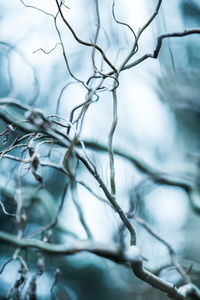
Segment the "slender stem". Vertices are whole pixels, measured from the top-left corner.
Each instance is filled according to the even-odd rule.
[[[141,35],[144,31],[152,22],[157,15],[159,11],[162,1],[163,0],[158,0],[156,8],[154,12],[147,22],[140,28],[136,36],[136,38],[132,48],[129,54],[122,63],[120,67],[119,68],[118,72],[122,71],[128,62],[132,57],[133,56],[138,45],[138,41]]]
[[[108,148],[110,167],[110,179],[111,191],[112,195],[114,195],[116,194],[115,175],[114,157],[113,146],[113,138],[114,134],[117,124],[118,119],[117,112],[117,99],[116,90],[115,88],[112,92],[113,98],[113,120],[111,128],[109,133],[108,140]]]
[[[152,58],[157,59],[161,48],[162,47],[162,43],[163,39],[174,37],[183,37],[189,35],[196,34],[200,34],[200,28],[196,28],[192,29],[189,29],[182,32],[167,33],[160,35],[157,39],[157,44],[155,49],[153,53],[148,54],[148,53],[144,55],[135,61],[123,67],[123,70],[129,69],[139,64],[148,58]]]
[[[129,230],[131,238],[130,239],[130,244],[132,245],[136,245],[136,233],[134,228],[126,216],[124,212],[117,202],[115,196],[110,193],[102,180],[97,172],[93,170],[84,158],[82,157],[77,153],[76,154],[78,158],[85,166],[92,175],[96,179],[100,186],[106,197],[113,207],[118,214],[126,228]]]
[[[96,48],[101,54],[106,63],[109,65],[114,72],[115,73],[117,73],[117,71],[116,69],[108,59],[105,54],[104,52],[98,45],[86,42],[82,40],[77,36],[75,32],[71,26],[67,21],[63,14],[60,6],[58,2],[58,0],[55,0],[58,7],[59,12],[61,17],[63,21],[71,32],[77,42],[83,45],[90,47]]]

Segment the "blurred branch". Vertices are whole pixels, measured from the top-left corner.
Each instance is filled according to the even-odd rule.
[[[60,92],[57,100],[56,109],[56,114],[60,113],[59,112],[59,110],[61,99],[65,90],[71,85],[74,84],[80,84],[80,82],[78,81],[72,81],[68,83],[64,86],[62,88]]]
[[[87,238],[92,240],[93,238],[91,231],[87,224],[85,220],[85,217],[81,206],[79,202],[78,203],[78,198],[79,198],[77,194],[77,184],[75,180],[73,178],[71,181],[71,192],[72,200],[76,208],[81,225],[82,225],[87,236]]]
[[[63,192],[59,206],[55,216],[52,221],[48,224],[38,229],[31,233],[26,236],[26,240],[28,238],[32,238],[34,236],[51,229],[57,225],[58,221],[59,215],[61,212],[64,204],[65,198],[69,184],[67,180],[67,183],[65,184]],[[69,232],[68,232],[69,234],[71,233]],[[58,226],[59,228],[59,225]]]
[[[2,41],[0,41],[0,45],[5,47],[9,50],[7,50],[8,68],[8,72],[10,84],[10,91],[12,91],[13,87],[13,83],[11,73],[9,57],[9,53],[13,51],[14,52],[18,54],[24,63],[25,64],[29,67],[32,73],[33,79],[33,89],[34,93],[32,97],[29,102],[30,105],[34,105],[40,93],[40,85],[36,71],[32,64],[30,62],[22,52],[18,49],[16,45]]]
[[[32,52],[35,53],[41,51],[46,54],[49,54],[54,51],[57,47],[57,46],[61,44],[62,43],[56,43],[54,47],[48,51],[47,51],[42,48],[37,49]]]
[[[113,151],[118,156],[122,157],[132,163],[133,163],[136,168],[143,173],[149,176],[155,183],[165,185],[182,188],[187,194],[189,200],[192,208],[196,213],[200,214],[200,201],[194,182],[188,179],[180,178],[180,176],[175,176],[171,174],[165,173],[149,165],[137,155],[135,153],[134,155],[127,152],[123,150],[118,148],[114,148]],[[85,140],[84,142],[85,146],[93,150],[107,152],[107,148],[105,145],[98,142],[91,141],[89,140]],[[199,205],[197,199],[197,197],[199,201]]]
[[[19,0],[25,7],[34,9],[39,11],[40,12],[41,12],[47,15],[48,16],[55,17],[53,15],[47,12],[46,11],[39,8],[35,6],[26,4],[23,0]]]
[[[57,284],[60,278],[60,273],[61,273],[59,268],[56,268],[54,275],[54,281],[53,282],[50,290],[51,296],[52,297],[53,290],[54,288]]]
[[[63,41],[62,36],[57,24],[57,20],[58,12],[54,18],[54,24],[56,31],[58,35],[59,40],[59,44],[61,45],[63,57],[68,71],[70,75],[75,81],[76,82],[81,84],[85,87],[87,88],[87,87],[84,82],[75,76],[71,70],[68,60],[66,52]]]
[[[128,153],[122,149],[118,148],[114,148],[113,150],[115,154],[116,155],[120,156],[134,164],[135,167],[140,171],[150,176],[155,182],[172,186],[176,186],[185,189],[185,190],[189,190],[193,188],[193,183],[188,180],[182,179],[178,177],[162,172],[153,167],[148,164],[141,158],[136,154],[132,154]],[[107,147],[104,144],[90,140],[85,140],[84,143],[88,148],[98,151],[107,151]]]
[[[96,44],[98,39],[100,27],[101,26],[100,17],[99,9],[99,5],[98,1],[100,0],[94,0],[95,6],[95,12],[97,21],[97,25],[96,25],[97,27],[94,39],[94,44]],[[96,69],[95,60],[95,53],[96,49],[94,46],[92,50],[92,56],[91,54],[92,59],[92,63],[93,63],[94,70]]]
[[[5,214],[9,216],[11,216],[15,217],[15,214],[7,212],[4,205],[2,201],[0,199],[0,205],[4,213]]]
[[[112,208],[113,208],[109,202],[104,198],[102,197],[92,190],[91,186],[90,186],[84,182],[82,181],[76,180],[77,183],[81,185],[91,193],[94,197],[98,199],[102,202],[108,205]]]
[[[121,25],[125,26],[130,30],[134,37],[136,42],[137,42],[137,38],[135,33],[131,26],[128,24],[124,22],[119,21],[116,17],[115,12],[115,0],[113,0],[112,9],[112,14],[115,21],[117,23]],[[136,53],[138,49],[138,45],[136,45],[136,48],[134,54]]]
[[[131,263],[133,272],[137,277],[146,282],[157,289],[161,290],[163,292],[167,293],[168,297],[173,299],[182,300],[186,299],[188,296],[192,299],[200,299],[200,290],[194,284],[190,283],[182,286],[177,289],[173,284],[161,279],[142,267],[142,264],[136,263],[137,264]]]
[[[87,252],[95,254],[104,258],[110,259],[118,263],[130,263],[134,274],[138,277],[152,286],[162,291],[167,293],[171,298],[176,299],[184,300],[187,294],[193,297],[193,299],[200,299],[200,294],[199,290],[196,286],[192,284],[188,284],[178,289],[172,284],[166,281],[161,279],[148,271],[143,267],[143,263],[137,247],[131,246],[127,249],[123,250],[116,245],[95,243],[90,241],[76,241],[72,247],[67,246],[64,244],[51,244],[37,240],[30,239],[28,240],[21,239],[11,234],[0,231],[0,241],[6,242],[14,246],[25,248],[36,248],[42,251],[52,254],[59,254],[70,255],[82,252]]]
[[[13,286],[10,290],[8,294],[8,299],[13,299],[16,292],[18,300],[19,299],[23,299],[22,298],[21,292],[23,287],[20,287],[25,284],[27,277],[28,270],[27,269],[20,259],[20,266],[18,270],[18,277],[15,282]]]
[[[109,244],[99,244],[88,240],[82,241],[76,241],[73,247],[70,247],[64,244],[52,244],[48,243],[35,239],[23,239],[19,238],[15,235],[0,231],[0,241],[5,242],[17,247],[24,248],[34,248],[45,251],[45,252],[54,254],[58,254],[71,255],[76,253],[81,252],[87,251],[98,255],[103,257],[110,258],[118,262],[131,262],[136,259],[134,257],[132,258],[125,253],[124,255],[120,254],[121,250],[117,246]],[[132,249],[136,249],[137,247],[131,245]]]
[[[162,237],[156,232],[142,219],[138,217],[134,217],[135,220],[142,226],[154,237],[164,245],[168,250],[171,260],[172,263],[175,267],[178,272],[181,276],[183,280],[184,283],[191,283],[191,279],[178,262],[176,258],[176,255],[174,250],[170,244]]]

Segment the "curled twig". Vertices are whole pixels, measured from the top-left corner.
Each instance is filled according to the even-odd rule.
[[[117,73],[117,70],[108,59],[105,54],[104,52],[98,45],[89,43],[82,40],[78,37],[73,29],[69,23],[68,23],[63,14],[60,6],[58,2],[58,0],[55,0],[58,7],[59,12],[63,21],[69,29],[77,42],[83,45],[90,47],[96,48],[101,54],[106,63],[109,65],[114,72],[115,73]]]

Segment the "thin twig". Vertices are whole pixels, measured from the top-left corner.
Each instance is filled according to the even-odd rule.
[[[112,92],[113,100],[113,119],[111,128],[109,133],[108,140],[108,150],[110,166],[110,180],[111,192],[113,196],[116,194],[115,174],[114,158],[113,145],[113,138],[114,134],[117,124],[118,119],[117,110],[117,97],[116,90],[115,88]]]
[[[162,47],[162,43],[163,39],[174,37],[183,37],[189,35],[196,34],[200,34],[200,28],[188,29],[182,32],[167,33],[165,34],[160,35],[157,39],[157,44],[155,49],[153,53],[144,55],[140,58],[133,62],[123,67],[123,70],[126,70],[131,68],[139,64],[148,58],[158,59],[156,58],[158,57],[161,47]]]
[[[9,216],[11,216],[15,217],[15,214],[10,213],[6,211],[5,207],[2,201],[0,199],[0,205],[4,213],[5,214]]]
[[[116,18],[115,11],[115,0],[113,0],[112,10],[112,14],[115,21],[117,23],[121,25],[125,26],[130,30],[134,37],[136,44],[137,42],[137,37],[134,31],[130,25],[124,22],[120,21]],[[133,54],[134,55],[138,50],[138,46],[137,43]]]
[[[83,227],[86,233],[87,237],[89,240],[93,239],[93,237],[91,231],[86,222],[85,219],[82,209],[78,201],[78,199],[76,181],[72,179],[71,184],[71,194],[73,202],[77,210],[79,219],[81,224]]]
[[[130,244],[132,245],[136,245],[136,233],[134,228],[126,216],[123,210],[117,202],[115,196],[112,195],[108,190],[106,186],[102,180],[97,172],[93,170],[86,160],[81,156],[78,154],[76,154],[78,159],[82,162],[94,178],[96,179],[100,186],[106,197],[113,207],[118,214],[121,220],[130,233]]]
[[[62,43],[56,43],[54,47],[48,51],[47,51],[42,48],[37,49],[32,52],[35,53],[41,51],[46,54],[49,54],[54,51],[57,47],[57,46],[61,44]]]
[[[134,217],[135,220],[141,225],[154,237],[164,245],[168,250],[171,260],[172,263],[175,267],[178,272],[181,276],[183,280],[184,283],[191,283],[191,279],[190,278],[186,273],[179,263],[178,262],[176,258],[175,250],[174,250],[170,244],[157,233],[142,219],[138,217]]]
[[[136,50],[138,46],[138,42],[141,35],[148,26],[150,25],[157,15],[159,11],[162,1],[163,0],[158,0],[155,10],[152,15],[149,19],[139,30],[136,36],[136,38],[133,46],[129,54],[124,60],[120,66],[118,71],[121,72],[125,67],[128,62],[132,57],[135,53]]]
[[[117,70],[108,59],[105,54],[104,52],[98,45],[89,43],[82,40],[77,36],[75,32],[71,26],[67,21],[63,14],[60,6],[58,2],[58,0],[55,0],[58,7],[59,12],[63,21],[69,29],[71,32],[76,41],[81,44],[86,46],[96,48],[101,54],[106,63],[108,64],[115,73],[117,73]]]

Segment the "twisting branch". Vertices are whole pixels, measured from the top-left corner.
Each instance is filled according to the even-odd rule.
[[[17,47],[17,46],[10,43],[5,43],[7,42],[0,41],[0,45],[5,47],[8,49],[7,52],[8,60],[10,52],[15,52],[20,56],[22,60],[31,70],[33,78],[33,88],[34,94],[30,100],[29,101],[30,105],[34,105],[39,95],[40,91],[40,86],[36,71],[32,64],[29,61],[25,56]],[[9,70],[8,69],[9,73],[10,89],[11,91],[13,87],[13,83],[11,73],[10,75],[11,71]],[[9,66],[8,67],[10,70]]]
[[[68,136],[59,131],[59,132],[53,127],[51,122],[47,119],[46,119],[44,115],[40,113],[35,109],[33,112],[31,107],[30,110],[32,114],[28,114],[29,121],[33,124],[30,128],[25,125],[22,125],[22,123],[18,121],[14,121],[12,116],[9,116],[9,114],[4,112],[2,108],[0,110],[0,116],[9,123],[12,118],[14,124],[27,133],[28,132],[41,132],[52,138],[54,138],[57,143],[67,148],[69,147],[69,140],[71,145],[72,145],[71,141]],[[131,239],[131,245],[136,245],[136,234],[134,228],[126,216],[122,208],[120,207],[115,198],[109,191],[103,181],[100,177],[94,165],[89,161],[80,155],[77,150],[73,149],[75,156],[84,164],[86,168],[97,181],[99,184],[104,194],[115,210],[118,214],[121,220],[130,233]],[[2,104],[7,104],[11,105],[11,103],[18,105],[18,102],[12,101],[3,101]],[[64,158],[64,167],[66,167],[66,162]],[[28,106],[26,108],[29,112]],[[1,106],[1,101],[0,104]]]
[[[187,191],[191,190],[193,188],[193,184],[192,181],[180,178],[180,177],[165,173],[153,167],[148,164],[140,157],[135,153],[129,153],[126,151],[122,149],[118,148],[113,148],[114,153],[119,156],[125,159],[131,163],[140,171],[145,174],[151,176],[152,180],[158,183],[172,186],[176,186],[184,189]],[[107,151],[107,146],[99,142],[95,142],[91,140],[84,140],[84,143],[87,147],[96,151],[100,151],[105,152]]]
[[[115,6],[115,0],[113,0],[112,11],[113,19],[114,17],[115,22],[121,25],[125,26],[130,30],[133,35],[136,42],[137,42],[137,37],[134,31],[130,25],[124,22],[119,21],[116,17],[115,12],[115,8],[114,10]],[[138,50],[138,46],[137,44],[135,50],[134,55]]]
[[[5,215],[11,216],[15,217],[15,214],[7,212],[4,205],[2,201],[0,199],[0,205]]]
[[[172,284],[156,276],[147,270],[143,267],[143,263],[137,247],[133,246],[123,250],[117,246],[113,244],[102,244],[89,241],[78,241],[74,242],[74,246],[70,247],[64,244],[52,244],[37,240],[30,239],[28,240],[21,239],[11,234],[0,231],[0,241],[6,242],[12,245],[23,248],[35,248],[48,253],[56,255],[60,254],[69,255],[81,252],[87,252],[92,253],[105,258],[110,259],[118,263],[130,263],[133,271],[135,275],[152,286],[168,294],[171,298],[180,300],[184,300],[186,295],[195,295],[196,299],[200,299],[200,291],[196,286],[192,284],[188,284],[178,289]]]
[[[98,1],[100,0],[94,0],[95,6],[96,15],[97,21],[97,25],[96,25],[97,27],[94,39],[94,44],[96,44],[98,39],[100,27],[100,20],[99,5]],[[95,52],[96,48],[94,47],[93,46],[92,53],[92,61],[94,69],[94,70],[96,69],[95,62]]]
[[[110,165],[110,180],[111,192],[114,197],[116,193],[115,176],[115,170],[114,161],[113,142],[113,138],[114,134],[117,124],[118,119],[117,112],[117,97],[116,90],[115,88],[112,92],[113,98],[113,119],[111,128],[109,133],[108,140],[108,150]]]
[[[92,235],[91,231],[86,222],[85,219],[82,209],[78,201],[77,190],[77,184],[75,180],[73,178],[71,181],[71,193],[73,202],[77,210],[79,219],[86,233],[88,239],[92,239]]]
[[[125,150],[117,148],[114,148],[113,150],[114,154],[122,157],[133,164],[139,171],[149,176],[155,183],[174,187],[178,187],[184,190],[186,193],[190,202],[191,206],[195,213],[200,214],[200,204],[197,203],[196,198],[196,193],[195,189],[196,189],[194,182],[188,178],[182,178],[179,176],[175,176],[171,174],[165,173],[153,167],[148,164],[141,158],[137,155],[132,153],[131,154],[126,152]],[[107,147],[103,144],[87,140],[85,140],[84,143],[88,148],[98,151],[102,151],[105,152],[107,151]]]
[[[154,237],[165,246],[168,250],[171,260],[172,263],[175,267],[177,271],[178,271],[182,278],[184,283],[191,283],[191,279],[190,278],[183,269],[178,262],[176,258],[176,255],[174,250],[170,244],[165,240],[157,233],[142,219],[138,217],[135,217],[135,220],[140,224]]]
[[[47,12],[46,11],[35,6],[26,4],[23,0],[19,0],[25,7],[34,9],[47,15],[47,16],[51,16],[52,18],[53,15]]]
[[[102,197],[92,190],[92,189],[89,185],[82,181],[76,180],[78,184],[82,185],[82,186],[90,192],[95,198],[108,205],[110,205],[111,208],[113,208],[109,202],[107,201],[106,200],[106,199]]]
[[[85,166],[95,179],[96,179],[100,186],[106,197],[113,207],[118,214],[121,220],[124,224],[126,228],[127,228],[129,232],[131,237],[130,244],[132,245],[136,245],[136,233],[134,228],[126,216],[122,208],[120,207],[115,198],[108,190],[106,186],[102,180],[97,172],[92,169],[85,159],[78,154],[76,152],[77,157]]]
[[[43,226],[37,230],[36,230],[30,234],[27,235],[29,236],[26,236],[26,240],[28,238],[32,238],[34,236],[51,229],[56,226],[56,225],[58,221],[59,214],[61,213],[64,203],[67,191],[69,185],[68,180],[64,187],[63,193],[61,199],[57,212],[53,220],[48,224],[44,226]]]
[[[140,37],[146,28],[150,25],[157,15],[159,11],[160,7],[162,3],[162,0],[158,0],[156,8],[154,12],[147,22],[139,29],[137,34],[136,37],[135,41],[131,50],[129,54],[122,63],[120,67],[119,68],[119,72],[123,70],[128,62],[132,57],[135,53],[136,50],[138,46],[138,42]]]
[[[161,279],[150,272],[143,265],[143,261],[136,244],[136,233],[130,219],[133,215],[125,213],[124,209],[118,203],[116,195],[115,168],[115,155],[121,156],[130,162],[150,180],[156,183],[179,187],[186,191],[194,209],[199,213],[200,209],[196,204],[194,184],[188,180],[183,180],[162,172],[150,166],[134,154],[127,153],[113,146],[113,140],[118,120],[117,109],[117,89],[119,85],[119,75],[121,71],[132,68],[149,58],[157,59],[164,39],[174,37],[182,37],[193,34],[200,34],[200,29],[189,29],[182,32],[166,33],[158,36],[156,47],[153,53],[147,53],[130,64],[130,61],[138,50],[139,41],[142,34],[153,21],[159,12],[163,0],[157,0],[154,11],[145,24],[139,29],[137,35],[128,24],[121,22],[116,18],[114,8],[115,2],[113,0],[112,15],[115,22],[129,28],[133,35],[132,48],[121,64],[118,69],[108,58],[104,49],[97,45],[101,24],[99,6],[99,0],[95,0],[95,14],[97,22],[97,28],[92,42],[83,41],[68,22],[63,12],[63,1],[55,0],[56,15],[54,15],[34,6],[25,4],[24,0],[19,0],[23,5],[37,10],[52,18],[58,37],[58,41],[50,51],[45,51],[42,47],[33,52],[41,51],[46,54],[51,53],[60,44],[67,72],[74,80],[64,85],[57,100],[56,112],[58,112],[61,98],[65,90],[73,83],[80,84],[85,88],[86,96],[69,113],[70,119],[57,115],[46,116],[38,109],[24,104],[14,99],[0,99],[0,119],[9,124],[5,130],[0,133],[1,138],[4,145],[8,140],[8,134],[16,129],[16,139],[5,149],[1,150],[0,159],[7,159],[18,162],[19,166],[16,181],[16,187],[12,196],[16,203],[16,211],[17,231],[16,235],[0,231],[0,242],[17,247],[12,258],[1,267],[0,274],[4,270],[7,264],[17,258],[21,261],[17,279],[10,290],[9,297],[13,297],[15,291],[19,300],[22,296],[21,291],[26,280],[28,268],[19,253],[23,249],[27,250],[31,248],[37,249],[37,269],[28,285],[26,296],[32,299],[36,298],[36,284],[38,276],[44,272],[45,259],[45,253],[56,255],[71,255],[85,251],[113,261],[117,263],[125,263],[131,265],[134,274],[139,278],[154,287],[168,294],[170,298],[184,300],[188,295],[195,299],[200,299],[200,290],[191,283],[190,279],[175,259],[175,250],[146,223],[142,220],[134,216],[137,221],[154,237],[167,247],[173,264],[181,275],[185,285],[177,288],[171,283]],[[39,188],[43,188],[43,178],[38,172],[39,166],[52,168],[63,173],[65,180],[60,202],[51,217],[50,222],[45,220],[46,225],[37,227],[32,233],[24,231],[28,215],[24,202],[22,172],[25,163],[29,166]],[[76,192],[77,184],[81,184],[98,199],[109,204],[118,215],[122,222],[124,228],[130,232],[130,246],[127,247],[124,241],[120,245],[110,244],[98,244],[92,235],[79,202],[79,196]],[[106,90],[111,92],[113,101],[112,122],[108,138],[108,146],[88,141],[83,142],[81,135],[86,114],[91,104],[100,100],[100,93]],[[59,217],[65,201],[69,184],[71,184],[71,195],[78,212],[80,221],[86,233],[88,240],[84,241],[74,241],[74,245],[51,243],[51,231],[59,227]],[[93,67],[92,74],[87,81],[83,81],[73,74],[70,67],[65,46],[57,22],[59,16],[78,44],[91,48],[91,58]],[[110,174],[110,186],[105,184],[100,176],[96,166],[87,153],[86,149],[92,149],[94,154],[97,151],[104,151],[109,154]],[[100,197],[96,191],[84,182],[76,178],[76,174],[78,162],[81,162],[99,186],[105,197]],[[55,151],[54,145],[61,147],[59,163],[55,162],[51,154]],[[36,100],[39,92],[39,85],[33,68],[33,73],[35,92],[32,103]],[[104,83],[108,77],[113,80],[113,87],[109,90]],[[50,142],[48,154],[42,152],[40,146]],[[101,65],[98,71],[96,55],[99,51],[101,55]],[[6,215],[12,215],[7,212],[2,201],[0,199],[0,207]],[[15,50],[14,46],[1,42],[1,45],[8,47],[8,51]],[[59,270],[56,270],[55,277],[51,292],[58,280]],[[75,171],[70,167],[71,157],[76,163]],[[110,67],[110,72],[106,74],[102,69],[106,62],[106,68]],[[42,190],[41,198],[45,198],[47,190]],[[41,240],[29,238],[41,234]],[[17,113],[13,114],[12,108],[17,108]],[[12,80],[11,75],[9,79],[12,87]],[[19,156],[18,149],[22,149]],[[44,157],[49,160],[43,162]]]
[[[56,31],[58,35],[59,40],[59,44],[61,45],[63,57],[68,71],[70,75],[75,81],[76,82],[81,84],[85,87],[87,88],[87,87],[83,81],[78,78],[72,73],[68,60],[67,56],[63,42],[62,36],[57,24],[57,22],[58,12],[54,18],[54,24]],[[59,99],[58,100],[59,102]]]
[[[71,85],[74,84],[78,84],[81,82],[77,81],[79,82],[75,81],[72,81],[68,83],[64,86],[62,88],[60,92],[59,96],[57,100],[56,109],[56,114],[60,113],[59,112],[59,110],[61,99],[65,90]]]
[[[120,72],[131,68],[141,63],[147,59],[148,58],[150,58],[157,59],[161,48],[162,46],[162,40],[166,38],[175,37],[183,37],[189,35],[195,34],[199,34],[200,32],[200,28],[193,28],[191,29],[187,29],[181,32],[169,33],[164,34],[160,35],[157,39],[157,44],[155,49],[153,53],[149,53],[145,54],[141,57],[133,62],[123,66],[122,69],[120,66]],[[116,72],[112,71],[104,75],[112,75]],[[95,78],[99,78],[101,76],[97,76],[96,74]]]
[[[167,33],[165,34],[160,35],[157,39],[157,44],[155,49],[153,53],[151,54],[146,54],[142,56],[142,57],[131,63],[123,67],[123,70],[129,69],[139,64],[148,58],[152,58],[157,59],[158,56],[161,48],[162,47],[162,43],[163,39],[174,37],[183,37],[189,35],[196,34],[200,34],[200,28],[195,28],[193,29],[188,29],[182,32]]]
[[[58,0],[55,0],[58,7],[59,12],[63,21],[69,29],[77,42],[83,45],[97,49],[101,54],[106,63],[109,65],[114,72],[115,73],[117,73],[117,70],[108,59],[105,54],[104,52],[98,45],[89,43],[81,40],[76,34],[72,27],[71,26],[67,21],[63,14],[60,6],[58,2]]]
[[[178,300],[183,300],[190,296],[194,299],[200,299],[200,292],[198,288],[193,284],[187,284],[177,289],[173,284],[165,281],[156,276],[144,268],[141,263],[135,262],[137,263],[131,263],[132,268],[133,272],[137,277],[146,282],[157,289],[158,289],[167,294],[170,298]]]
[[[35,53],[41,51],[46,54],[49,54],[54,51],[57,47],[57,46],[61,44],[62,43],[56,43],[54,47],[48,51],[42,48],[39,48],[33,51],[33,53]]]

